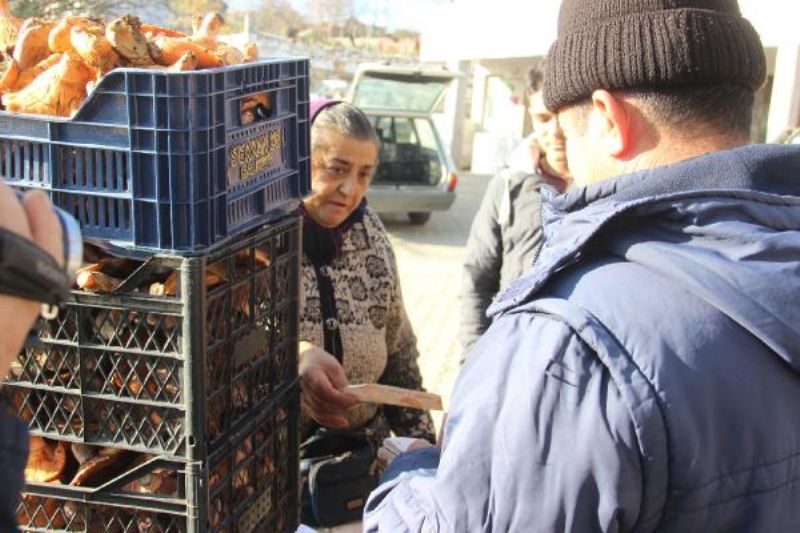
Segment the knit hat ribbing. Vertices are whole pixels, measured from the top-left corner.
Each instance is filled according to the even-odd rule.
[[[755,90],[763,83],[766,76],[766,59],[760,39],[752,25],[741,15],[736,0],[564,0],[561,7],[557,39],[549,51],[545,65],[544,102],[553,111],[588,98],[595,89],[639,89],[732,82],[741,84]]]

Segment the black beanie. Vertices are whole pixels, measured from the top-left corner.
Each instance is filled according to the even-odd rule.
[[[760,39],[754,28],[741,14],[736,0],[563,0],[560,10],[557,39],[549,51],[545,65],[544,102],[553,111],[589,98],[595,89],[645,89],[699,84],[737,83],[756,91],[764,81],[766,74],[766,59]]]

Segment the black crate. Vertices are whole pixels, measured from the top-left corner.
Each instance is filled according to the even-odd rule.
[[[189,533],[199,532],[232,533],[293,532],[299,525],[298,446],[299,389],[295,383],[274,399],[241,429],[228,437],[223,445],[206,462],[189,462],[156,456],[144,458],[103,486],[88,488],[49,484],[28,484],[16,516],[22,531]],[[166,480],[155,493],[141,494],[141,486],[157,474]]]
[[[265,58],[251,63],[207,70],[171,73],[140,69],[116,69],[105,75],[72,119],[0,112],[0,177],[16,188],[46,190],[55,204],[74,215],[80,222],[85,238],[113,242],[122,248],[158,250],[179,255],[200,255],[256,226],[285,215],[310,191],[308,99],[309,60],[296,58]],[[241,102],[250,96],[267,93],[272,101],[267,118],[253,124],[241,123]]]
[[[75,290],[57,318],[43,324],[18,357],[4,387],[10,403],[33,434],[61,440],[114,447],[201,462],[227,443],[228,437],[247,425],[273,398],[296,380],[300,249],[300,219],[295,215],[271,226],[259,229],[213,255],[200,257],[155,256],[147,260],[112,294],[93,294]],[[175,271],[179,279],[176,297],[150,296],[150,281]]]

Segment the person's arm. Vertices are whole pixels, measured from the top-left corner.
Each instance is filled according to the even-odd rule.
[[[445,430],[445,441],[438,468],[426,468],[420,451],[412,452],[411,471],[391,473],[396,477],[379,486],[370,497],[364,515],[364,531],[471,531],[491,529],[504,531],[628,531],[636,523],[640,509],[643,476],[638,442],[628,409],[613,381],[592,351],[563,323],[541,315],[519,315],[498,320],[481,340],[459,376]]]
[[[13,232],[31,241],[52,255],[60,265],[63,261],[63,248],[60,223],[47,196],[39,191],[27,193],[21,202],[10,187],[0,180],[0,229]],[[23,343],[41,308],[41,303],[26,300],[6,295],[0,295],[0,322],[3,326],[3,333],[0,337],[0,373],[4,375],[22,347]]]
[[[506,186],[505,179],[502,173],[490,180],[479,208],[473,220],[465,251],[462,279],[462,288],[460,298],[461,314],[460,338],[465,355],[491,324],[485,312],[499,289],[502,263],[502,241],[501,226],[499,222],[499,209]]]
[[[422,378],[418,363],[419,354],[416,345],[417,341],[404,306],[396,262],[393,252],[388,249],[388,265],[394,280],[386,321],[387,365],[379,381],[380,383],[415,390],[424,390],[422,386]],[[429,412],[392,406],[385,406],[384,411],[392,431],[398,436],[421,438],[433,443],[436,437],[433,422]]]
[[[327,427],[342,428],[347,427],[348,423],[346,416],[347,411],[358,403],[357,399],[343,390],[348,385],[344,370],[336,358],[321,348],[306,341],[300,341],[298,351],[299,367],[298,371],[302,389],[301,399],[303,411],[319,424]]]
[[[10,187],[0,180],[0,228],[17,234],[30,240],[52,255],[60,265],[63,260],[63,248],[60,223],[46,195],[41,192],[30,192],[20,201]],[[0,466],[0,476],[3,480],[4,489],[0,491],[0,531],[17,531],[16,521],[20,493],[24,485],[24,470],[28,454],[28,441],[27,424],[4,409],[0,409]],[[40,311],[42,304],[6,295],[0,295],[0,322],[4,330],[0,338],[0,372],[4,376],[22,348],[24,342]]]

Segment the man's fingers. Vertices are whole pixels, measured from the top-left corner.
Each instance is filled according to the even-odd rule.
[[[18,199],[13,189],[0,179],[0,227],[7,230],[12,231],[26,238],[31,238],[30,228],[26,211]]]
[[[408,447],[405,451],[410,451],[423,448],[430,448],[435,446],[428,441],[424,439],[415,439]]]
[[[26,194],[23,199],[23,205],[25,209],[30,227],[31,237],[34,242],[53,256],[59,264],[63,264],[64,257],[62,231],[60,222],[47,196],[42,191],[33,191]]]

